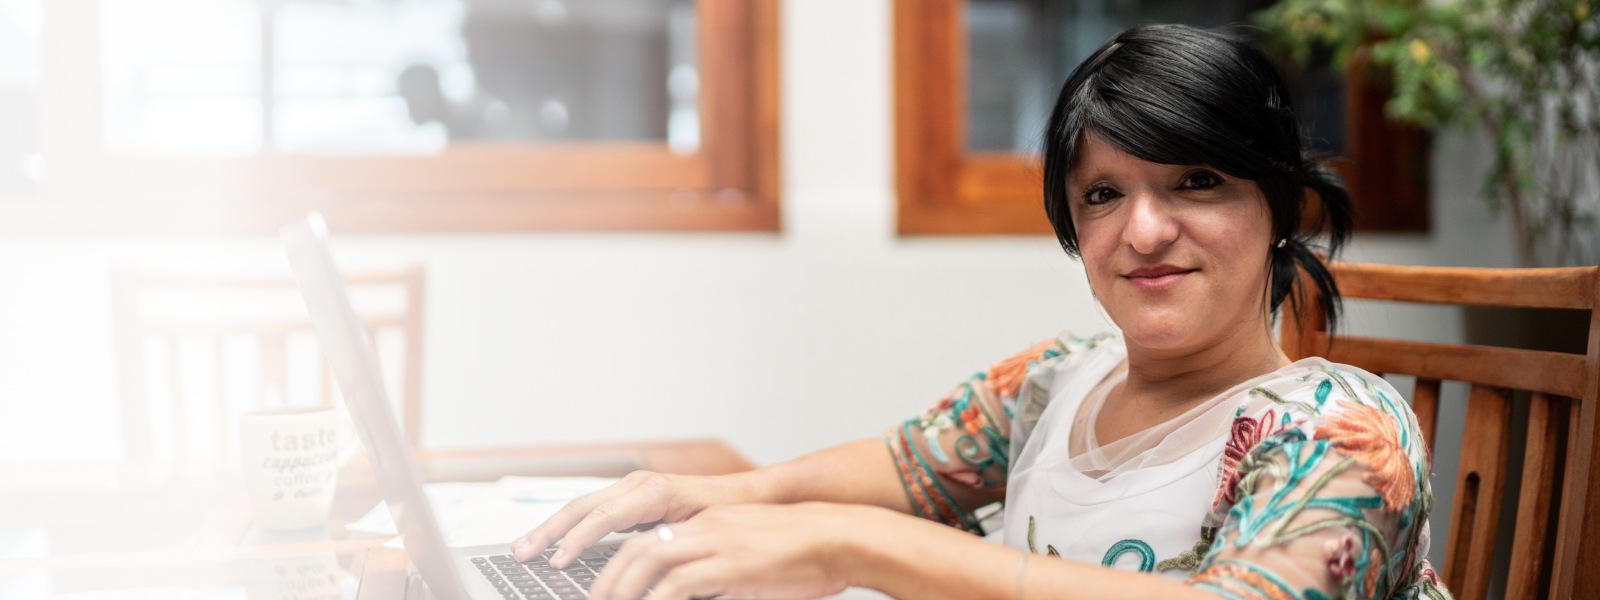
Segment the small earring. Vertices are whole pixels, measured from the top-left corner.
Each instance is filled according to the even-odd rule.
[[[1287,242],[1287,238],[1283,238],[1278,241],[1275,246],[1280,249],[1285,247]]]

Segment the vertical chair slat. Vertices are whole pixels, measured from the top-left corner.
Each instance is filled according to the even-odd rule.
[[[425,277],[424,270],[419,266],[413,266],[406,270],[406,313],[402,330],[405,360],[402,366],[404,375],[402,395],[405,435],[414,448],[420,448],[421,413],[420,396],[422,368],[422,348]]]
[[[1579,593],[1597,589],[1600,570],[1593,567],[1595,552],[1595,536],[1584,530],[1586,526],[1593,527],[1596,498],[1596,487],[1600,487],[1600,473],[1594,473],[1600,462],[1600,446],[1595,438],[1600,431],[1600,406],[1596,406],[1600,396],[1594,377],[1600,374],[1600,365],[1595,365],[1583,399],[1569,407],[1569,425],[1561,492],[1555,555],[1552,560],[1552,597],[1563,598],[1579,597]],[[1600,355],[1600,313],[1596,310],[1590,332],[1591,362]]]
[[[117,377],[121,401],[120,414],[124,458],[136,462],[149,462],[152,452],[150,402],[146,368],[145,345],[147,333],[140,325],[141,308],[137,274],[131,269],[116,265],[111,272],[111,292],[113,308],[113,327],[117,357]]]
[[[225,337],[221,335],[212,336],[212,347],[214,379],[214,398],[212,403],[215,411],[214,428],[215,426],[216,458],[219,462],[232,455],[231,423],[233,416],[227,392],[227,366],[225,358]]]
[[[323,396],[318,400],[321,405],[334,406],[335,395],[335,391],[331,365],[327,361],[325,355],[321,354],[320,345],[318,351],[318,355],[321,360],[318,361],[320,377],[319,393]]]
[[[1531,598],[1548,596],[1548,581],[1543,579],[1549,557],[1546,553],[1547,530],[1552,510],[1548,498],[1553,497],[1558,456],[1564,444],[1566,400],[1535,393],[1530,399],[1522,476],[1506,593],[1506,598]]]
[[[1464,439],[1471,442],[1463,445],[1455,492],[1455,500],[1445,561],[1445,579],[1450,590],[1457,598],[1483,598],[1487,596],[1490,570],[1477,565],[1491,565],[1494,549],[1504,482],[1506,455],[1509,444],[1510,394],[1507,390],[1474,384],[1469,392]]]
[[[184,383],[180,339],[177,335],[165,337],[168,355],[169,405],[172,427],[170,438],[172,442],[173,458],[181,461],[188,459],[187,446],[188,431],[187,426],[186,402],[184,396]]]
[[[1411,407],[1417,419],[1424,438],[1425,445],[1429,448],[1433,449],[1438,410],[1438,399],[1440,387],[1440,380],[1436,379],[1417,377],[1411,400]]]
[[[286,335],[279,331],[261,335],[260,344],[260,387],[262,396],[257,405],[264,406],[282,405],[287,403],[286,368]]]

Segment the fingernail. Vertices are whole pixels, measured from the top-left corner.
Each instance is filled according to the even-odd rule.
[[[560,563],[564,564],[565,560],[567,556],[567,552],[563,549],[558,549],[548,561],[553,565]]]

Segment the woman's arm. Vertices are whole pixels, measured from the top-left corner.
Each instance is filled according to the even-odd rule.
[[[746,505],[713,507],[685,522],[671,525],[671,536],[643,535],[630,539],[608,565],[591,589],[593,599],[634,599],[647,595],[654,600],[712,597],[818,598],[852,586],[876,589],[896,598],[986,600],[1161,597],[1165,600],[1212,597],[1175,581],[1144,573],[1121,571],[1039,555],[1030,556],[1023,572],[1021,552],[948,527],[878,507],[825,503],[805,503],[790,505]]]
[[[882,439],[862,439],[809,454],[796,459],[735,476],[748,491],[745,497],[751,502],[784,503],[815,501],[871,505],[906,513],[912,513],[912,507],[898,473],[893,454]],[[1003,499],[1004,489],[977,489],[953,487],[948,490],[962,508],[969,511]]]
[[[709,507],[726,504],[819,501],[871,505],[927,518],[969,530],[979,529],[972,510],[1003,499],[1009,446],[1010,419],[1007,404],[1014,403],[1030,365],[1047,356],[1060,356],[1064,347],[1058,339],[1039,344],[966,380],[928,411],[890,429],[882,439],[850,442],[769,467],[723,477],[691,477],[644,472],[632,473],[617,484],[575,500],[512,544],[513,555],[524,561],[561,539],[559,551],[551,560],[559,567],[607,534],[658,522],[680,522]]]
[[[513,552],[519,560],[527,560],[560,539],[560,555],[551,559],[560,569],[569,556],[574,556],[611,532],[628,530],[643,524],[684,521],[711,506],[754,503],[782,504],[809,501],[818,501],[870,505],[909,514],[913,509],[896,470],[892,453],[883,440],[870,439],[851,442],[749,472],[717,477],[683,476],[643,472],[632,473],[616,484],[575,500],[513,543]],[[1001,491],[956,488],[949,492],[967,510],[996,501],[1004,495]]]

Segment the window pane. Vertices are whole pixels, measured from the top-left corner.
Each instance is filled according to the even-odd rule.
[[[156,0],[160,5],[203,5],[184,12],[149,9],[147,0],[106,0],[105,43],[107,62],[121,61],[117,72],[107,71],[107,143],[115,149],[128,152],[228,154],[257,152],[269,144],[278,151],[324,153],[434,153],[454,140],[577,141],[662,140],[685,152],[699,147],[698,88],[695,60],[695,15],[692,0],[408,0],[404,2],[327,3],[256,0]],[[160,15],[183,14],[215,26],[194,28]],[[162,119],[198,108],[206,107],[187,123],[173,124]],[[115,16],[109,5],[122,5]]]
[[[42,168],[39,152],[38,76],[39,72],[40,16],[43,0],[0,0],[0,199],[32,195],[36,191]]]
[[[101,0],[103,144],[113,152],[183,155],[249,155],[261,149],[263,122],[260,88],[260,12],[250,0]]]
[[[1040,139],[1060,86],[1074,67],[1117,33],[1138,23],[1165,22],[1210,27],[1247,22],[1249,14],[1271,3],[1265,0],[1230,0],[1214,3],[1199,3],[1180,0],[968,0],[967,16],[969,48],[967,134],[968,150],[1038,152]],[[1343,82],[1324,62],[1318,68],[1287,74],[1302,122],[1311,128],[1312,143],[1319,149],[1337,153],[1343,150]]]

